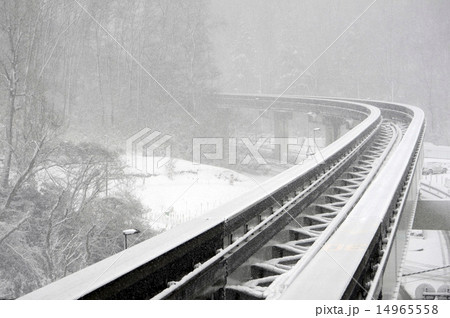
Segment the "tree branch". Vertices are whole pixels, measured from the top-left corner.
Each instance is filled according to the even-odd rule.
[[[12,201],[17,192],[24,182],[26,181],[34,167],[38,156],[43,145],[46,139],[46,135],[44,135],[41,139],[39,143],[36,147],[33,155],[32,158],[29,163],[27,168],[20,176],[13,187],[8,196],[3,208],[5,209],[5,210],[9,208]]]
[[[28,213],[27,215],[14,226],[5,234],[0,238],[0,245],[12,234],[17,230],[18,230],[23,223],[28,220],[31,214],[32,213]]]

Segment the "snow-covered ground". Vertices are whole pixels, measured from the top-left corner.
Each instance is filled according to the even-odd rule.
[[[422,284],[430,284],[436,291],[445,284],[450,284],[450,267],[434,270],[430,270],[450,265],[450,231],[413,230],[411,234],[408,248],[403,269],[403,275],[410,275],[402,277],[402,285],[411,298],[416,298],[416,289]],[[450,159],[443,158],[436,158],[437,154],[450,153],[446,151],[448,147],[440,147],[432,145],[427,145],[425,155],[432,158],[424,158],[424,167],[436,164],[438,164],[450,171]],[[422,175],[422,182],[441,190],[446,193],[450,193],[450,173],[444,174]],[[421,199],[440,200],[437,197],[424,191],[421,191]]]
[[[448,173],[440,174],[422,175],[422,182],[426,184],[434,187],[446,193],[450,193],[450,147],[444,146],[439,146],[429,143],[425,143],[425,156],[423,166],[426,170],[427,167],[440,166],[447,169]],[[422,191],[421,196],[422,199],[429,199],[433,200],[438,198],[426,192]]]
[[[199,216],[252,189],[269,178],[269,176],[259,176],[244,175],[228,169],[201,164],[197,164],[181,159],[173,159],[172,169],[167,165],[154,170],[154,175],[150,176],[137,169],[128,168],[127,172],[139,176],[135,178],[134,193],[149,212],[146,216],[152,228],[159,231],[169,229],[176,225],[187,221]],[[153,164],[152,159],[148,158],[148,167]]]
[[[439,165],[443,167],[447,168],[448,173],[444,174],[438,174],[422,175],[422,183],[424,183],[440,190],[443,192],[450,194],[450,159],[425,158],[424,161],[424,167],[427,167],[435,165]],[[421,199],[428,200],[433,200],[440,199],[435,196],[427,192],[423,191],[421,193]]]
[[[449,146],[445,146],[435,145],[431,143],[425,141],[424,145],[425,157],[429,158],[438,159],[444,159],[449,160],[450,158],[450,148]]]
[[[403,269],[403,275],[409,275],[402,278],[402,284],[407,293],[414,299],[416,290],[420,285],[426,283],[431,285],[437,291],[442,285],[450,283],[450,267],[439,269],[438,268],[448,266],[450,263],[449,242],[450,244],[450,232],[443,231],[419,230],[413,230],[410,238],[410,242]]]

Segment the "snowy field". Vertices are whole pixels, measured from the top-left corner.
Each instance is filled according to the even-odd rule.
[[[145,208],[149,211],[146,217],[149,221],[152,228],[159,231],[167,230],[178,224],[185,222],[199,216],[256,187],[270,177],[261,175],[254,176],[241,174],[228,169],[201,164],[197,164],[181,159],[174,159],[171,164],[155,169],[152,176],[147,175],[138,169],[128,168],[127,173],[136,175],[133,193],[138,197]],[[152,158],[147,158],[148,167],[153,165]]]

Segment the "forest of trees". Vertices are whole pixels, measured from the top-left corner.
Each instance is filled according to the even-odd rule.
[[[363,1],[285,1],[128,0],[0,0],[0,298],[15,298],[122,250],[122,230],[129,227],[139,228],[143,233],[137,240],[144,240],[154,235],[143,217],[145,209],[129,190],[133,180],[124,173],[123,153],[126,138],[145,126],[172,135],[176,145],[175,157],[188,157],[192,135],[218,134],[217,128],[224,123],[212,106],[206,103],[204,97],[215,91],[250,93],[279,93],[286,89],[310,64],[370,3]],[[449,124],[448,90],[450,73],[448,4],[444,1],[380,0],[294,84],[287,94],[340,96],[390,100],[418,105],[426,111],[428,122],[428,140],[450,145],[449,135],[442,133]],[[114,183],[114,191],[108,188],[108,182]]]
[[[0,141],[0,264],[0,298],[14,298],[118,252],[124,248],[122,230],[133,227],[141,229],[140,241],[154,235],[143,218],[143,206],[128,191],[131,180],[124,173],[121,155],[126,139],[140,127],[146,126],[175,134],[180,126],[196,128],[188,114],[179,110],[175,100],[183,105],[187,112],[201,119],[202,97],[209,92],[217,72],[213,66],[207,24],[207,7],[203,1],[102,1],[0,0]],[[114,191],[108,191],[108,181],[114,184]]]
[[[426,140],[439,144],[450,145],[450,133],[443,133],[450,124],[449,90],[450,82],[450,35],[449,2],[442,0],[425,1],[417,0],[379,0],[329,49],[295,83],[285,94],[347,97],[401,102],[419,106],[425,110],[428,124]],[[224,91],[246,93],[282,93],[373,1],[348,1],[342,0],[302,1],[288,0],[284,1],[233,0],[214,2],[214,8],[225,23],[219,28],[214,42],[217,48],[217,62],[223,74],[220,84]]]

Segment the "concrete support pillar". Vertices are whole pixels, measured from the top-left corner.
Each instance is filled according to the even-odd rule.
[[[218,108],[216,113],[217,117],[215,121],[215,130],[217,133],[216,137],[223,138],[223,157],[224,163],[228,163],[229,155],[229,139],[234,133],[231,128],[232,108]]]
[[[341,127],[344,123],[342,119],[340,118],[328,116],[324,116],[323,118],[323,122],[326,128],[325,135],[325,141],[326,145],[330,144],[340,137],[341,133]]]
[[[277,138],[284,138],[289,137],[289,120],[292,120],[293,116],[293,112],[279,111],[274,111],[274,137]],[[274,153],[274,157],[276,158],[280,158],[280,145],[275,145]]]
[[[281,112],[275,111],[274,114],[274,136],[277,137],[288,137],[289,133],[289,120],[291,120],[293,116],[294,115],[290,112]]]

